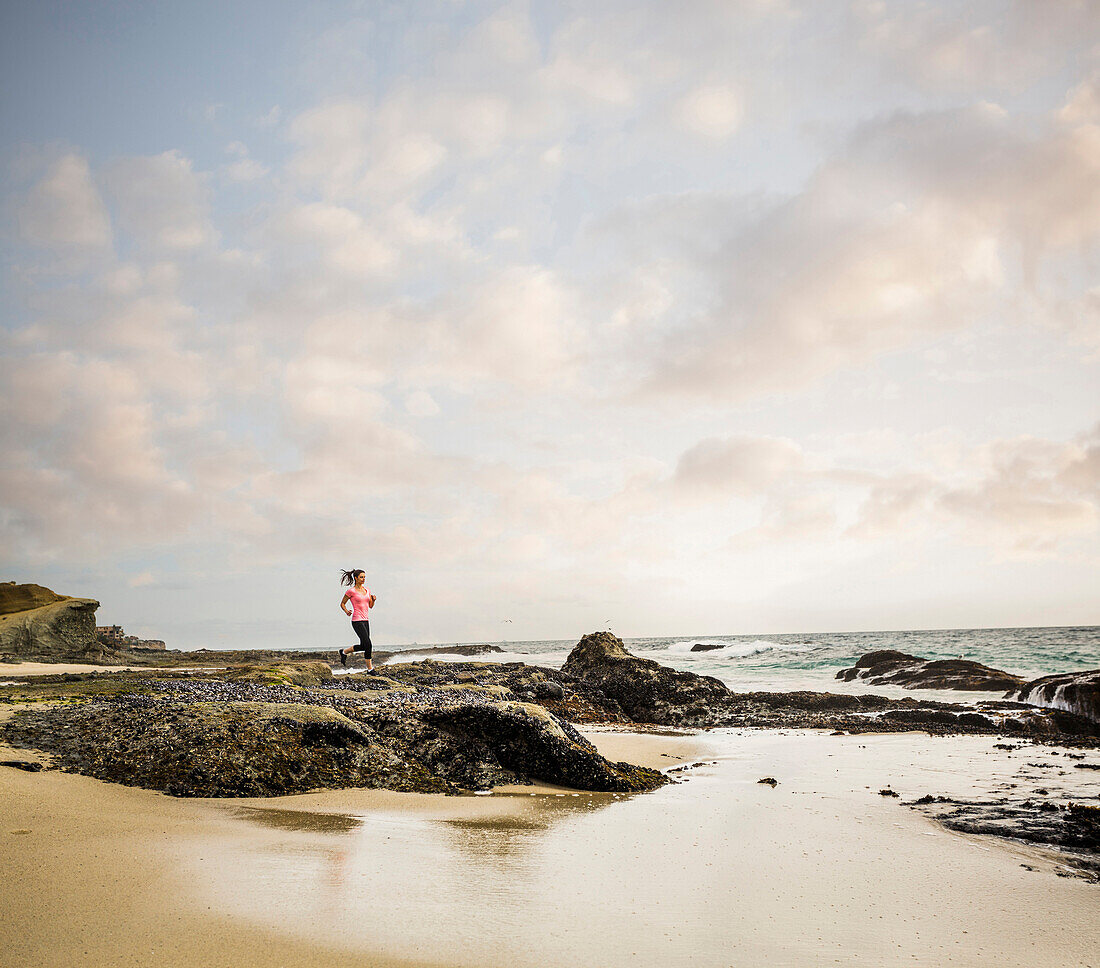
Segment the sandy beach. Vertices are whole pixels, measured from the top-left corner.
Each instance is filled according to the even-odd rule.
[[[72,674],[85,675],[91,673],[112,673],[143,670],[148,667],[128,665],[109,666],[92,664],[59,662],[55,663],[26,661],[0,664],[0,681],[15,679],[27,676],[38,676]],[[210,671],[221,667],[215,666],[169,666],[158,670],[165,672],[195,672]]]
[[[606,756],[667,768],[687,763],[682,782],[644,795],[592,794],[544,786],[502,788],[487,796],[449,797],[368,790],[337,790],[260,800],[182,800],[73,775],[0,769],[7,963],[13,965],[309,966],[341,962],[376,965],[638,965],[818,964],[1096,965],[1100,900],[1095,885],[1057,876],[1057,854],[999,840],[955,834],[877,790],[889,784],[904,797],[995,788],[1019,766],[988,737],[935,738],[915,733],[835,737],[818,732],[717,731],[698,735],[598,730],[587,733]],[[3,750],[0,758],[28,758],[24,751]],[[778,778],[775,788],[756,782],[766,774]]]
[[[0,862],[7,873],[0,891],[6,964],[14,968],[72,965],[109,968],[155,964],[168,968],[253,965],[259,968],[311,968],[340,961],[390,968],[447,964],[444,945],[427,957],[401,957],[369,947],[358,952],[340,940],[335,922],[316,926],[333,937],[297,938],[238,911],[226,910],[198,891],[185,868],[195,864],[219,868],[227,852],[258,856],[286,845],[288,831],[297,836],[351,831],[359,825],[346,814],[400,815],[434,819],[482,819],[515,802],[508,794],[554,797],[574,794],[549,786],[506,788],[492,798],[403,794],[380,790],[328,790],[306,795],[259,800],[192,800],[52,771],[34,773],[0,767],[0,813],[2,817]],[[645,734],[607,733],[599,746],[611,755],[662,768],[684,762],[698,751],[698,744],[687,736],[664,742]],[[46,757],[0,744],[0,760],[41,761]]]

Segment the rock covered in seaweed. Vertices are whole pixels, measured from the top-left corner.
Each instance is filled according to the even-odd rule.
[[[449,792],[540,780],[592,791],[632,792],[653,789],[667,781],[659,771],[605,760],[574,728],[538,705],[489,699],[482,693],[396,688],[365,692],[325,689],[320,670],[312,669],[298,687],[264,669],[232,679],[132,680],[127,688],[92,696],[78,705],[26,709],[1,728],[9,743],[53,753],[60,768],[110,781],[166,791],[179,796],[273,796],[324,787],[381,787],[403,791]]]
[[[604,694],[617,702],[624,712],[636,722],[663,725],[701,725],[714,723],[716,714],[727,704],[730,697],[729,689],[718,679],[675,670],[648,659],[636,657],[626,650],[621,640],[609,632],[601,631],[584,636],[573,649],[562,668],[564,672],[597,686]]]
[[[845,681],[860,679],[876,685],[886,684],[912,688],[937,689],[955,689],[973,691],[1004,691],[1018,688],[1025,682],[1021,677],[968,660],[961,659],[943,660],[928,660],[895,650],[878,650],[864,654],[852,668],[837,672],[836,678]]]

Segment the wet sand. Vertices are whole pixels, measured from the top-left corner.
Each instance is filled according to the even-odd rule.
[[[468,820],[496,815],[509,798],[504,791],[492,797],[449,797],[370,790],[329,790],[283,798],[244,800],[189,800],[52,771],[33,773],[0,766],[0,868],[6,873],[0,888],[2,962],[11,968],[71,965],[98,968],[156,965],[160,968],[189,968],[250,965],[256,968],[312,968],[336,963],[396,968],[447,964],[444,949],[426,942],[433,954],[397,956],[359,942],[350,951],[341,938],[346,917],[363,924],[361,898],[353,899],[329,921],[314,924],[310,937],[296,939],[274,926],[218,904],[193,887],[192,869],[200,879],[224,865],[227,855],[259,856],[285,846],[285,833],[333,835],[360,826],[348,813]],[[689,736],[658,749],[645,735],[617,734],[606,743],[609,755],[659,767],[682,762],[696,751],[697,742]],[[519,796],[571,797],[574,791],[548,786],[510,788]],[[43,761],[45,756],[0,744],[0,760]]]
[[[988,737],[932,738],[919,733],[835,738],[819,733],[726,732],[694,737],[603,730],[589,734],[607,757],[663,766],[704,761],[681,774],[686,781],[646,795],[583,794],[554,788],[515,787],[486,796],[442,797],[361,790],[328,791],[270,800],[185,801],[71,775],[0,769],[5,963],[11,965],[306,966],[339,963],[358,965],[819,965],[1093,965],[1100,949],[1100,887],[1054,876],[1057,859],[1047,852],[949,832],[876,790],[889,784],[905,796],[973,790],[976,775],[992,790],[1010,765]],[[0,748],[0,759],[28,758],[23,752]],[[779,779],[775,789],[755,782],[767,774]]]
[[[18,677],[69,674],[107,673],[132,671],[167,672],[194,672],[213,671],[223,667],[217,666],[150,667],[146,666],[113,666],[67,663],[42,663],[29,661],[16,663],[0,663],[0,681]]]

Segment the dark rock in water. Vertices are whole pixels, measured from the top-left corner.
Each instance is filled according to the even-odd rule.
[[[31,584],[0,583],[0,653],[19,659],[46,661],[72,660],[90,662],[110,660],[113,653],[98,640],[94,614],[99,605],[99,601],[61,596],[42,586]]]
[[[724,644],[716,643],[696,643],[691,646],[690,651],[693,652],[701,652],[718,650],[726,647]]]
[[[900,796],[897,792],[890,788],[883,788],[878,791],[879,795],[885,797],[897,798]]]
[[[906,688],[951,689],[974,691],[1002,691],[1019,688],[1024,682],[1023,678],[968,660],[927,660],[894,650],[878,650],[866,654],[857,661],[854,667],[838,672],[836,678],[845,681],[862,679],[874,684],[898,685]]]
[[[882,718],[887,721],[922,726],[936,725],[949,726],[970,725],[991,730],[995,727],[991,720],[979,714],[969,713],[958,713],[942,710],[889,710],[884,713]]]
[[[950,829],[967,833],[1003,837],[1061,849],[1066,860],[1095,879],[1100,879],[1100,805],[1071,803],[1065,808],[1045,800],[1023,799],[1007,799],[996,801],[965,801],[942,797],[923,797],[915,803]]]
[[[1093,722],[1100,722],[1100,669],[1080,672],[1046,676],[1023,685],[1011,698],[1033,705],[1066,711],[1085,718]]]
[[[378,660],[399,661],[403,654],[419,656],[444,655],[454,655],[471,656],[484,654],[501,653],[505,651],[498,646],[487,644],[466,644],[462,645],[439,646],[422,648],[414,647],[392,652],[374,651],[374,658]]]
[[[778,782],[774,777],[763,777],[756,782],[759,784],[764,784],[773,787],[777,786]]]
[[[758,692],[736,694],[735,698],[739,701],[748,701],[768,708],[814,712],[841,712],[868,711],[888,708],[898,702],[884,697],[871,694],[856,696],[806,691],[797,691],[786,693]]]
[[[730,691],[719,679],[671,669],[651,660],[634,656],[625,649],[620,639],[608,632],[602,631],[584,636],[574,648],[561,670],[596,686],[607,696],[615,700],[625,713],[636,722],[666,725],[709,725],[715,721],[715,712],[729,700]]]

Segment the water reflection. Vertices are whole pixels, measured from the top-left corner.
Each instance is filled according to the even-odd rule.
[[[483,859],[489,856],[506,857],[518,855],[534,849],[541,841],[542,834],[554,825],[605,809],[624,797],[607,794],[571,794],[526,794],[498,798],[505,811],[488,815],[438,818],[432,823],[446,835],[445,842],[448,847]]]
[[[342,814],[333,814],[294,810],[241,807],[235,810],[236,816],[261,826],[284,831],[333,834],[351,833],[361,827],[363,822],[360,818]]]
[[[1022,870],[1019,855],[939,830],[926,817],[876,794],[888,784],[908,800],[926,792],[964,797],[990,784],[1064,781],[1079,796],[1095,779],[1065,755],[973,737],[788,735],[729,731],[709,735],[711,764],[691,773],[692,781],[638,796],[505,791],[491,796],[422,799],[409,794],[322,800],[334,813],[235,806],[236,834],[219,841],[218,866],[207,865],[193,843],[183,842],[179,859],[183,879],[223,911],[365,957],[430,958],[454,968],[535,968],[548,963],[563,968],[660,968],[684,964],[705,968],[758,964],[813,965],[837,961],[862,968],[909,964],[1026,964],[1032,939],[1067,964],[1093,963],[1083,956],[1095,919],[1095,890]],[[780,779],[776,791],[756,783],[765,774]],[[979,887],[996,883],[996,897]]]

